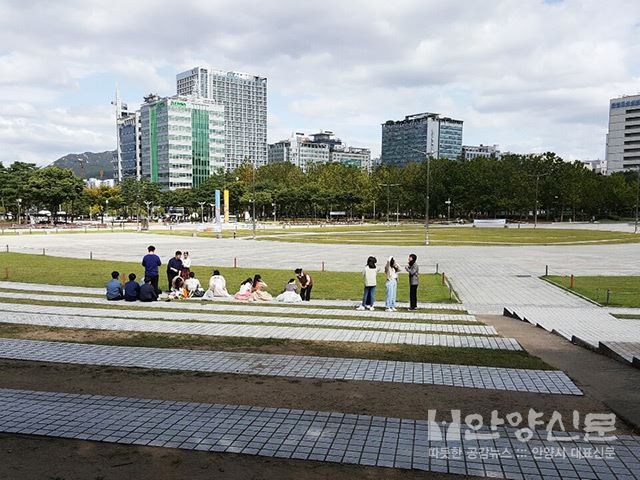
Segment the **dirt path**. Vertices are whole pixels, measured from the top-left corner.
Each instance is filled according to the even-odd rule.
[[[562,370],[589,396],[602,402],[629,424],[636,427],[636,432],[640,431],[640,370],[571,343],[565,339],[525,322],[501,316],[490,316],[477,316],[482,321],[495,327],[501,335],[515,337],[529,353],[539,357],[551,365]]]

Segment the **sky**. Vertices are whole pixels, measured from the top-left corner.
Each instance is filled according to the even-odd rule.
[[[499,144],[502,150],[523,153],[554,151],[567,160],[604,158],[609,98],[640,92],[640,8],[638,0],[501,0],[489,1],[395,0],[255,1],[233,0],[108,0],[58,0],[54,1],[0,0],[0,162],[25,161],[45,165],[65,154],[115,149],[115,123],[112,102],[118,83],[123,100],[136,107],[144,94],[175,95],[175,74],[200,64],[268,77],[268,140],[273,143],[295,132],[333,131],[348,145],[371,148],[374,157],[380,154],[381,122],[420,112],[435,112],[464,121],[463,144]]]

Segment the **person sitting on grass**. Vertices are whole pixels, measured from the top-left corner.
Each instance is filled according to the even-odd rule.
[[[187,290],[189,297],[195,297],[202,296],[200,292],[204,293],[200,282],[195,276],[195,272],[191,271],[189,274],[189,278],[186,280],[184,285]]]
[[[111,274],[111,280],[107,283],[106,288],[106,296],[107,300],[112,301],[118,301],[123,299],[123,292],[122,285],[118,279],[120,275],[118,271],[113,271]]]
[[[241,283],[239,290],[234,296],[235,299],[242,301],[248,300],[252,293],[253,280],[251,278],[247,278],[246,280]]]
[[[214,270],[212,275],[209,281],[209,291],[212,297],[231,297],[226,288],[226,282],[225,277],[221,275],[219,270]]]
[[[129,281],[125,283],[124,288],[124,301],[137,301],[139,296],[140,285],[135,281],[137,277],[134,273],[130,273],[128,277]]]
[[[157,301],[158,295],[155,288],[152,283],[152,279],[148,277],[144,277],[144,285],[140,286],[139,293],[139,300],[142,302],[150,302]]]
[[[297,292],[296,278],[292,278],[285,286],[284,291],[276,297],[276,301],[286,303],[301,303],[303,300],[301,296]]]
[[[259,274],[256,274],[254,278],[252,287],[251,291],[252,291],[251,295],[249,298],[250,301],[272,301],[273,297],[265,289],[269,286],[264,282]]]

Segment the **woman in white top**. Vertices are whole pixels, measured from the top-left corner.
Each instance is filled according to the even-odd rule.
[[[399,267],[396,263],[393,257],[390,256],[385,266],[385,271],[387,279],[386,282],[386,299],[385,303],[386,311],[396,311],[397,282],[398,277]]]
[[[185,281],[189,279],[189,274],[191,273],[190,269],[191,265],[191,257],[189,256],[189,252],[185,251],[184,253],[183,251],[182,264],[182,268],[180,272],[180,275]]]
[[[367,264],[363,271],[364,285],[364,291],[362,304],[357,307],[357,310],[366,310],[364,309],[374,310],[375,295],[375,291],[377,283],[377,265],[376,267],[377,259],[371,256],[367,259]]]
[[[224,277],[220,273],[218,270],[214,270],[212,275],[209,281],[209,291],[212,297],[231,297],[226,288],[226,281]]]

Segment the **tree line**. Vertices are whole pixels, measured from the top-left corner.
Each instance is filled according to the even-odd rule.
[[[403,167],[379,166],[371,172],[339,164],[312,165],[306,173],[288,162],[271,164],[255,169],[248,163],[233,171],[217,172],[196,188],[162,191],[150,181],[128,178],[116,187],[88,188],[71,170],[54,167],[37,168],[34,164],[16,162],[6,167],[0,164],[0,209],[17,215],[18,198],[23,212],[45,208],[53,212],[63,210],[73,217],[109,214],[129,218],[147,213],[152,208],[155,215],[166,213],[173,207],[184,207],[186,215],[199,216],[201,211],[209,217],[215,189],[230,190],[230,212],[240,216],[245,211],[252,212],[255,203],[256,217],[270,219],[275,211],[277,219],[328,219],[331,212],[343,212],[347,219],[373,218],[384,219],[388,212],[392,218],[419,220],[425,218],[429,182],[429,218],[446,218],[449,200],[451,219],[504,218],[524,220],[533,215],[537,203],[540,218],[559,221],[599,218],[620,219],[634,216],[638,187],[638,172],[627,172],[604,176],[589,170],[580,162],[569,163],[552,153],[540,155],[506,155],[499,159],[481,157],[467,161],[439,159],[409,164]]]

